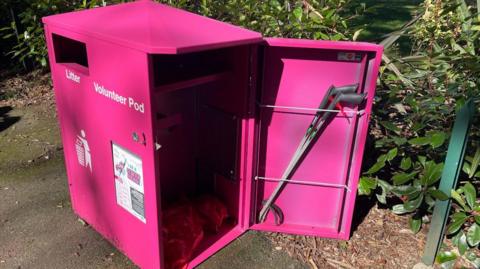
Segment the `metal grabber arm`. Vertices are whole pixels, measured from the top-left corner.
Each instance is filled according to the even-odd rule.
[[[347,103],[351,105],[360,105],[364,100],[366,95],[364,94],[351,93],[353,88],[354,93],[359,84],[355,85],[347,86],[336,88],[341,90],[339,91],[334,91],[332,87],[331,87],[322,101],[319,110],[321,110],[327,103],[333,92],[337,94],[334,99],[329,105],[327,109],[320,118],[320,111],[317,112],[312,122],[308,128],[306,133],[303,138],[283,174],[281,180],[276,187],[267,200],[263,202],[263,206],[259,215],[259,221],[264,222],[269,211],[273,211],[275,215],[275,221],[278,226],[283,220],[283,214],[278,206],[274,205],[274,201],[277,199],[279,194],[289,180],[308,148],[310,148],[312,141],[315,141],[329,118],[334,113],[333,109],[340,103]]]

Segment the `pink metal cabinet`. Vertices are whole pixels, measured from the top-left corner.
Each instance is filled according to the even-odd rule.
[[[349,238],[358,180],[382,49],[376,45],[364,43],[299,40],[270,38],[264,39],[257,33],[149,1],[129,3],[51,16],[43,18],[65,154],[65,159],[73,209],[82,218],[142,268],[164,268],[164,251],[162,233],[162,206],[180,197],[201,193],[214,193],[225,202],[234,221],[223,226],[218,234],[207,236],[195,252],[188,266],[193,268],[249,229],[302,234],[344,239]],[[296,183],[288,183],[276,202],[285,214],[284,222],[277,226],[270,215],[264,223],[258,223],[257,217],[261,204],[270,194],[313,116],[312,108],[316,107],[330,85],[340,86],[359,83],[359,92],[367,93],[367,102],[358,108],[345,108],[346,113],[333,119],[292,177]]]

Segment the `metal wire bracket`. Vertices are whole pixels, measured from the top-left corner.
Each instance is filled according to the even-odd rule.
[[[255,176],[255,180],[262,180],[274,182],[284,182],[296,184],[306,185],[319,186],[324,187],[339,188],[344,189],[349,192],[352,190],[346,185],[342,184],[338,184],[321,182],[304,180],[297,180],[281,178],[277,178],[265,177]]]
[[[264,108],[274,108],[287,109],[296,110],[309,111],[328,112],[342,112],[341,110],[322,109],[312,108],[300,107],[286,106],[268,105],[262,104],[258,104],[259,107]],[[360,111],[352,110],[344,110],[343,112],[346,113],[354,114],[359,115],[363,115],[365,112],[365,110],[358,110]]]

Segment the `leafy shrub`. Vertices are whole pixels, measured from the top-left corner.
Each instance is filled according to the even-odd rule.
[[[404,29],[389,36],[383,43],[390,47],[400,35],[407,35],[412,43],[412,54],[404,57],[397,54],[394,46],[387,51],[387,59],[396,59],[385,65],[381,80],[382,87],[378,92],[373,119],[375,127],[372,134],[375,139],[376,152],[380,154],[360,180],[359,194],[375,195],[380,203],[392,206],[393,213],[410,215],[410,228],[417,233],[424,223],[429,221],[428,217],[432,210],[436,199],[447,200],[448,196],[437,189],[442,170],[447,147],[446,143],[457,111],[468,98],[478,98],[480,82],[480,60],[479,19],[473,6],[462,0],[426,0],[416,21],[410,24]],[[466,250],[477,246],[480,239],[480,218],[476,217],[480,212],[476,195],[479,177],[478,166],[480,159],[478,139],[480,126],[478,119],[474,123],[465,165],[460,179],[461,185],[458,190],[451,192],[455,202],[450,218],[449,233],[462,255],[468,253],[467,257],[475,266],[480,265],[479,259]],[[453,263],[455,253],[442,253],[440,260]]]
[[[80,9],[91,8],[101,4],[105,4],[104,1],[92,0],[75,1],[55,0],[30,0],[22,3],[21,12],[15,14],[16,1],[8,1],[2,5],[10,6],[12,12],[15,17],[10,24],[0,28],[0,34],[4,40],[8,40],[13,41],[13,45],[6,54],[17,61],[17,64],[28,62],[34,67],[47,67],[47,54],[43,29],[43,25],[41,19],[43,16]]]
[[[317,1],[282,1],[272,0],[268,1],[242,0],[225,0],[221,1],[209,0],[202,0],[198,10],[199,13],[207,16],[212,17],[251,29],[262,33],[267,36],[319,39],[342,40],[348,39],[352,35],[352,30],[348,28],[348,23],[353,17],[346,18],[342,16],[342,12],[346,7],[349,1],[341,0]]]
[[[219,1],[209,0],[196,1],[190,0],[158,0],[161,2],[244,27],[261,32],[266,36],[276,36],[302,38],[342,40],[351,38],[353,34],[352,30],[348,27],[348,21],[354,18],[354,16],[344,17],[345,9],[349,1],[343,0],[303,1],[298,0],[282,1],[272,0],[268,1],[244,0],[223,0]],[[18,20],[14,21],[0,29],[0,34],[4,39],[9,40],[14,44],[6,54],[17,60],[17,64],[27,61],[32,63],[34,67],[46,67],[48,62],[41,17],[52,14],[122,2],[127,1],[115,0],[102,1],[98,0],[69,1],[63,0],[30,0],[18,15]]]

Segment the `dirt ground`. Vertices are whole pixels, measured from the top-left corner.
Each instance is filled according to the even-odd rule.
[[[343,268],[347,269],[356,268],[402,268],[409,269],[419,262],[422,254],[426,238],[425,230],[422,231],[415,235],[408,228],[408,221],[405,217],[396,215],[387,210],[374,206],[368,212],[364,219],[357,219],[361,222],[349,241],[342,241],[310,237],[275,234],[269,234],[269,238],[271,238],[275,245],[287,250],[290,255],[300,260],[307,262],[314,268]],[[365,204],[361,200],[357,207],[357,211],[361,211],[360,207]]]
[[[133,264],[91,228],[82,224],[73,213],[71,209],[63,160],[63,151],[56,119],[53,97],[47,75],[36,74],[31,77],[15,77],[0,81],[0,95],[14,97],[0,103],[0,268],[136,268]],[[415,236],[408,228],[406,217],[397,216],[364,200],[357,202],[355,229],[350,241],[342,241],[300,236],[294,236],[271,233],[250,232],[237,240],[205,262],[200,268],[293,268],[411,268],[419,261],[425,240],[425,230]]]

